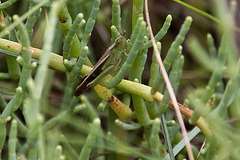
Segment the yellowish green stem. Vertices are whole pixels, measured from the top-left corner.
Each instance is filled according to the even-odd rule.
[[[126,80],[122,80],[121,83],[116,86],[116,88],[125,92],[132,94],[134,94],[140,97],[149,102],[160,101],[162,100],[163,96],[161,93],[157,92],[153,95],[151,95],[151,87],[138,83],[131,81]],[[100,97],[105,100],[109,100],[112,96],[111,92],[104,87],[100,86],[101,85],[105,86],[103,85],[107,84],[112,77],[109,75],[102,79],[99,86],[98,84],[95,88],[99,94]],[[0,38],[0,49],[7,50],[7,51],[15,53],[17,55],[21,49],[21,44]],[[62,62],[63,62],[63,57],[54,53],[50,52],[51,56],[49,63],[49,66],[57,70],[65,72],[67,70],[66,69]],[[211,134],[211,132],[204,118],[201,118],[196,124],[203,132],[208,138]],[[42,52],[42,50],[35,48],[32,47],[31,50],[32,54],[32,58],[39,60]],[[131,111],[126,105],[123,110],[123,112],[120,117],[124,119],[130,115]],[[190,117],[193,111],[181,105],[182,110],[181,111],[185,116]],[[83,65],[83,67],[81,71],[80,72],[81,75],[84,75],[91,71],[92,68],[85,65]],[[115,101],[110,102],[115,104]],[[171,106],[171,103],[168,104]],[[100,92],[99,88],[101,88]]]

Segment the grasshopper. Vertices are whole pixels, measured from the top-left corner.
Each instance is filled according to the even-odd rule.
[[[106,50],[94,67],[84,78],[80,85],[75,89],[74,95],[77,96],[78,96],[83,92],[87,90],[91,87],[93,87],[97,85],[101,79],[112,72],[117,70],[122,61],[124,53],[126,56],[125,48],[126,50],[127,43],[126,39],[122,36],[120,34],[120,36],[116,38],[115,42],[108,48]]]

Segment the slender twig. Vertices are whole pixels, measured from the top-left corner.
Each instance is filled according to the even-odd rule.
[[[198,158],[200,156],[201,152],[205,145],[205,141],[206,143],[205,139],[201,147],[197,156]]]
[[[165,82],[171,98],[177,117],[178,120],[181,128],[182,134],[184,138],[185,141],[188,154],[190,160],[194,160],[194,159],[191,147],[189,140],[187,136],[187,132],[181,114],[173,89],[170,82],[166,71],[163,64],[162,60],[158,51],[157,47],[152,30],[150,22],[149,14],[148,9],[148,0],[145,0],[145,14],[148,27],[148,30],[152,41],[153,47],[155,54],[156,57],[161,71]]]
[[[46,22],[46,26],[48,26],[49,19],[48,16],[47,9],[45,9],[45,14]]]
[[[108,154],[110,152],[102,152],[104,153],[100,153],[93,155],[89,156],[89,159],[94,159]]]

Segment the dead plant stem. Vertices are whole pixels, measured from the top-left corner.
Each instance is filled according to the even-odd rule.
[[[179,122],[183,137],[184,137],[185,142],[188,154],[188,156],[190,160],[194,160],[194,159],[191,147],[189,140],[187,136],[187,132],[181,114],[176,97],[173,90],[172,86],[169,80],[169,78],[163,64],[162,60],[158,51],[157,47],[152,30],[149,16],[148,7],[148,0],[145,0],[145,14],[149,33],[152,41],[153,47],[155,54],[156,57],[161,71],[165,82],[169,93],[175,110],[177,117],[177,118]]]

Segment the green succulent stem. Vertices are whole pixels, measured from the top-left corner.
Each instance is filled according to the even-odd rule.
[[[14,120],[11,122],[11,126],[9,135],[9,139],[8,143],[9,147],[9,153],[8,151],[9,160],[15,160],[16,158],[16,152],[17,136],[17,122],[18,121]]]
[[[17,1],[18,0],[9,0],[5,2],[0,4],[0,10],[5,9],[3,8],[7,8]]]
[[[86,140],[86,142],[82,149],[80,154],[78,158],[78,160],[88,160],[90,155],[90,153],[95,142],[97,137],[97,133],[99,133],[100,127],[100,120],[99,118],[95,118],[93,121],[91,128],[91,130]]]
[[[139,17],[143,17],[143,11],[144,1],[142,0],[133,0],[132,16],[132,28],[134,28],[136,24]]]

